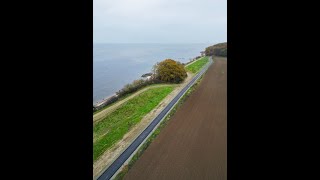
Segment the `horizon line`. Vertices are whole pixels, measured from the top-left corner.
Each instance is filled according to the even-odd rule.
[[[95,44],[147,44],[145,43],[152,44],[211,44],[214,42],[92,42]]]

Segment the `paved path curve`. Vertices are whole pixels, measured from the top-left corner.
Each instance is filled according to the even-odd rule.
[[[203,69],[203,70],[198,73],[190,82],[187,86],[182,89],[179,93],[163,110],[150,124],[133,142],[113,163],[106,169],[98,179],[99,180],[109,180],[118,170],[123,164],[139,146],[147,137],[157,125],[165,116],[178,101],[194,83],[200,78],[202,74],[204,74],[209,67],[212,63],[212,59],[210,56],[209,62]]]

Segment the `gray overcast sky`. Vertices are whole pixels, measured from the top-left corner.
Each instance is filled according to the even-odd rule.
[[[93,33],[94,43],[218,43],[227,41],[227,0],[93,0]]]

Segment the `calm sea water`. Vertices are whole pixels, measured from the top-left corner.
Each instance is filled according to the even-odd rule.
[[[151,72],[152,66],[156,63],[168,58],[174,59],[184,63],[197,56],[199,56],[201,51],[212,44],[94,44],[93,49],[93,104],[113,94],[123,87],[124,85],[132,82],[133,80],[141,78],[141,75],[145,73]]]

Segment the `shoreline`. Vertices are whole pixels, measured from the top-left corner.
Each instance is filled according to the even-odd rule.
[[[102,105],[110,98],[116,95],[116,93],[115,93],[111,95],[105,98],[104,98],[101,100],[94,103],[93,104],[94,107],[98,107]]]
[[[110,98],[117,95],[116,94],[117,91],[112,94],[104,98],[93,103],[93,107],[98,108],[99,108],[105,104],[109,99]],[[190,63],[189,64],[185,64],[184,68],[185,67],[186,67],[192,64],[200,59],[201,58],[194,60]],[[144,75],[149,73],[146,73],[141,75],[139,79],[144,79],[144,77],[141,77]],[[194,57],[193,59],[195,59]],[[119,90],[121,90],[120,88]]]

